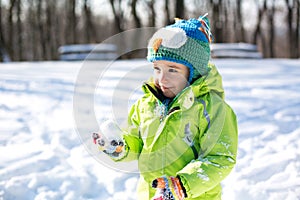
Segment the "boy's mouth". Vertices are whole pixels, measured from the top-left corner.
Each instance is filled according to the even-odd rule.
[[[161,87],[162,92],[165,93],[174,93],[172,88],[170,87]]]
[[[164,94],[168,93],[166,94],[171,94],[172,93],[173,95],[174,91],[174,88],[172,87],[167,87],[163,86],[162,85],[161,90]]]
[[[160,85],[161,90],[169,90],[173,87],[163,85]]]
[[[161,86],[161,89],[164,90],[169,90],[169,87]]]

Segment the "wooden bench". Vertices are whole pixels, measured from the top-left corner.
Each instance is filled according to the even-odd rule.
[[[112,60],[118,58],[117,50],[117,46],[112,44],[104,44],[100,43],[102,44],[80,44],[66,45],[59,47],[58,51],[60,56],[60,60],[66,61],[87,60]]]
[[[263,58],[262,54],[260,52],[259,53],[256,45],[247,43],[215,43],[211,44],[211,54],[212,58],[246,58],[259,59]]]

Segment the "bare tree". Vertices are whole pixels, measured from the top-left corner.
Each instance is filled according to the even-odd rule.
[[[24,50],[23,45],[24,47],[22,36],[23,38],[23,31],[22,24],[23,26],[21,19],[22,9],[21,4],[21,0],[19,0],[15,3],[17,3],[17,33],[19,34],[16,34],[17,38],[17,43],[16,47],[18,51],[17,52],[17,56],[19,61],[23,60],[24,59],[23,56],[23,52]]]
[[[165,25],[172,23],[171,22],[170,15],[169,0],[165,0],[165,5],[164,9],[165,15]]]
[[[92,42],[96,42],[97,40],[95,27],[93,21],[93,15],[91,9],[91,2],[88,0],[84,0],[84,4],[83,9],[85,20],[84,26],[86,27],[84,28],[85,34],[85,42],[89,43]]]
[[[141,21],[137,14],[136,8],[137,0],[131,0],[131,10],[134,20],[135,26],[136,28],[140,28],[141,26]]]
[[[299,6],[299,0],[290,0],[292,1],[286,0],[286,5],[288,10],[287,19],[288,23],[288,27],[290,51],[290,58],[297,58],[299,54],[299,12],[300,7]]]
[[[56,46],[55,41],[55,35],[53,32],[54,22],[54,18],[56,11],[55,7],[56,1],[57,0],[53,0],[49,1],[46,1],[46,20],[45,33],[45,37],[46,41],[44,41],[47,45],[48,46],[47,51],[47,59],[51,59],[51,58],[55,57]]]
[[[77,24],[76,9],[76,0],[68,0],[66,1],[67,13],[67,27],[66,25],[67,30],[65,30],[65,36],[67,40],[66,41],[67,43],[72,44],[76,43],[77,41],[77,32],[76,28]]]
[[[296,29],[295,33],[296,31],[295,38],[295,58],[299,58],[300,56],[300,52],[299,48],[300,42],[299,44],[300,30],[300,0],[296,0],[295,2],[296,12]]]
[[[43,59],[43,60],[47,59],[47,52],[46,54],[47,48],[47,44],[44,42],[46,41],[44,25],[44,12],[43,8],[44,0],[37,0],[38,4],[37,5],[37,21],[39,36],[39,44],[41,47],[41,59]]]
[[[289,46],[289,52],[290,58],[297,58],[299,55],[299,33],[300,35],[299,26],[300,21],[299,19],[300,17],[299,8],[300,10],[299,3],[300,5],[299,0],[290,0],[292,1],[287,0],[285,1],[288,12],[287,13],[288,30]]]
[[[15,55],[14,57],[14,24],[13,19],[14,13],[13,13],[16,1],[17,0],[10,0],[8,18],[8,51],[11,58],[14,59]]]
[[[210,0],[210,4],[212,8],[213,16],[212,21],[213,21],[211,25],[212,25],[212,29],[214,33],[214,38],[216,43],[224,42],[223,41],[223,20],[224,20],[222,12],[222,1],[224,0]]]
[[[258,15],[257,22],[255,27],[256,27],[254,32],[254,36],[252,42],[252,43],[256,44],[258,43],[258,39],[260,36],[262,47],[263,55],[267,56],[267,49],[266,40],[263,33],[261,29],[261,25],[264,13],[266,12],[267,8],[267,0],[264,0],[262,7],[260,7],[259,2],[256,2],[258,10]]]
[[[28,5],[27,16],[26,14],[27,22],[25,23],[28,23],[26,27],[30,30],[31,30],[31,34],[28,34],[27,36],[27,40],[26,45],[28,49],[28,51],[26,51],[27,55],[27,60],[38,60],[39,56],[39,34],[37,18],[37,11],[36,0],[28,0]]]
[[[122,20],[123,16],[123,13],[121,9],[121,0],[116,1],[114,0],[110,0],[110,3],[112,10],[113,13],[115,26],[116,30],[118,33],[124,31],[123,26]]]
[[[56,52],[55,57],[58,58],[58,54],[57,49],[58,49],[60,45],[62,45],[66,43],[65,32],[64,34],[66,20],[62,20],[63,17],[63,19],[67,18],[65,17],[66,15],[64,7],[64,3],[59,4],[60,0],[55,0],[53,4],[54,8],[56,11],[57,15],[52,17],[54,17],[53,21],[54,25],[53,30],[54,35],[55,35],[54,40]]]
[[[267,11],[267,15],[269,27],[269,34],[268,32],[269,38],[269,46],[270,56],[271,58],[275,57],[275,47],[274,49],[275,41],[275,28],[274,23],[275,7],[275,0],[272,0],[271,5],[271,6]]]
[[[231,40],[232,28],[231,30],[232,22],[231,18],[230,5],[231,7],[230,1],[224,0],[222,3],[221,8],[221,12],[223,16],[221,22],[222,20],[222,42],[230,42]]]
[[[292,3],[289,3],[289,0],[285,0],[288,12],[287,14],[288,30],[289,46],[290,44],[289,54],[292,55],[293,49],[291,44],[293,43],[293,29],[292,25],[293,19],[293,7]]]
[[[7,53],[6,41],[5,40],[3,24],[2,15],[3,17],[2,12],[2,1],[0,0],[0,61],[9,61],[10,59]]]
[[[182,18],[184,18],[185,12],[184,0],[176,0],[175,3],[175,17]]]
[[[146,1],[147,4],[149,8],[149,13],[148,22],[149,20],[148,25],[150,27],[155,27],[156,13],[154,8],[155,0],[149,0],[151,1]]]
[[[236,10],[236,18],[234,18],[236,22],[235,25],[235,29],[237,33],[236,36],[237,42],[245,42],[245,32],[243,24],[242,7],[242,0],[237,0],[236,3],[237,3]]]

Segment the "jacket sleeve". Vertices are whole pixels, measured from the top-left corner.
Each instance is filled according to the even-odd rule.
[[[217,186],[230,172],[236,163],[236,159],[238,138],[237,122],[235,113],[233,111],[222,99],[217,97],[217,95],[212,94],[210,97],[212,101],[210,106],[208,106],[209,119],[209,123],[207,123],[207,116],[200,116],[200,124],[208,124],[204,131],[200,132],[199,142],[200,146],[200,155],[197,159],[192,161],[176,174],[179,176],[189,198],[194,198],[201,195]]]
[[[143,146],[143,142],[140,136],[139,129],[139,120],[138,109],[139,101],[137,101],[131,108],[129,113],[128,116],[128,125],[126,129],[124,132],[123,138],[125,142],[125,152],[126,150],[125,156],[119,161],[130,161],[138,159],[139,156]]]

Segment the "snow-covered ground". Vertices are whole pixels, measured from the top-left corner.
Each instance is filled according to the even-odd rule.
[[[123,122],[127,109],[140,94],[138,87],[152,72],[145,61],[136,60],[134,61],[117,61],[111,65],[107,62],[34,62],[0,64],[0,200],[22,199],[109,199],[113,200],[136,199],[135,190],[139,174],[130,171],[135,171],[135,162],[128,165],[115,165],[104,159],[102,154],[95,152],[91,146],[89,133],[98,128],[96,123],[112,115]],[[300,60],[232,60],[213,60],[223,77],[227,100],[237,114],[239,123],[239,148],[237,164],[230,176],[223,182],[223,200],[296,200],[300,198]]]

